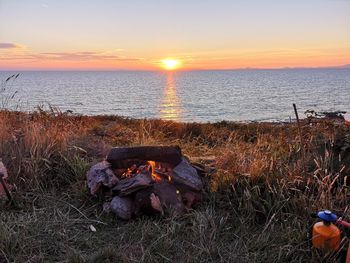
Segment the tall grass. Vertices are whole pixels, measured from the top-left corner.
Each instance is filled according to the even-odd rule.
[[[13,91],[13,85],[16,80],[19,76],[21,74],[17,73],[19,74],[14,74],[8,77],[4,80],[0,82],[0,110],[8,109],[10,108],[14,110],[17,110],[19,106],[20,102],[20,100],[16,100],[15,98],[16,94],[17,96],[18,90]]]
[[[311,249],[309,231],[313,220],[309,215],[319,209],[329,208],[346,217],[348,212],[349,141],[350,127],[326,122],[303,126],[304,145],[301,145],[295,124],[241,124],[226,122],[210,124],[184,123],[156,120],[136,120],[114,116],[75,116],[52,109],[48,112],[40,109],[31,114],[5,111],[0,111],[0,155],[8,168],[11,182],[17,186],[16,196],[20,210],[1,204],[0,223],[0,261],[36,262],[47,261],[94,262],[194,262],[317,262],[323,260],[337,260],[337,254],[326,257]],[[127,223],[118,221],[102,213],[100,200],[94,199],[86,192],[84,174],[90,165],[102,159],[112,146],[149,145],[160,145],[176,144],[180,146],[185,154],[201,163],[207,171],[204,202],[193,211],[181,217],[167,218],[141,218]],[[301,152],[303,147],[306,153],[308,172],[302,173]],[[90,232],[89,224],[96,226],[97,232]]]

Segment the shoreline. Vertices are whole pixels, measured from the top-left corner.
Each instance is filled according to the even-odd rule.
[[[138,121],[157,121],[181,124],[193,124],[212,125],[225,124],[223,123],[232,124],[253,124],[280,125],[297,124],[297,120],[296,117],[283,120],[273,120],[269,121],[263,120],[231,120],[209,121],[186,121],[176,120],[157,118],[147,118],[149,117],[141,118],[131,117],[123,115],[113,114],[95,114],[97,115],[74,113],[69,110],[61,112],[57,107],[52,107],[51,110],[45,110],[41,108],[31,111],[15,111],[17,110],[0,109],[1,114],[7,113],[12,114],[22,114],[32,116],[42,113],[43,114],[51,115],[52,117],[65,116],[71,118],[75,118],[108,119],[120,119]],[[300,118],[300,122],[304,124],[308,123],[310,124],[324,121],[328,121],[338,123],[350,124],[350,120],[345,118],[331,117],[323,116],[325,117],[308,117]],[[344,112],[343,116],[348,115]],[[328,112],[331,113],[338,113],[336,112]]]

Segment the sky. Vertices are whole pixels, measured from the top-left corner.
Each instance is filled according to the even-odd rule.
[[[160,60],[171,58],[181,61],[181,69],[227,69],[252,68],[315,67],[323,67],[350,64],[350,0],[122,0],[0,0],[0,70],[156,70],[162,68]]]

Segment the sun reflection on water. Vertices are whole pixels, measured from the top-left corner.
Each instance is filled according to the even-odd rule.
[[[178,98],[174,79],[173,72],[168,72],[167,75],[167,79],[162,101],[160,107],[160,118],[166,120],[181,121],[182,106],[181,105],[179,98]]]

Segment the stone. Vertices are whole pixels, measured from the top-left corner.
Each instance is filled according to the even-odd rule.
[[[172,171],[172,180],[174,181],[175,185],[176,183],[185,185],[197,191],[199,191],[203,189],[203,183],[201,178],[198,174],[196,169],[190,165],[190,163],[184,158],[182,158],[182,160],[177,166],[176,165]]]
[[[162,181],[154,185],[153,188],[154,193],[159,199],[163,210],[169,214],[173,214],[178,215],[182,214],[184,211],[184,205],[180,194],[176,187],[172,184],[166,181]]]
[[[128,195],[145,188],[150,187],[153,183],[152,177],[151,176],[149,172],[142,172],[144,173],[137,174],[137,175],[130,178],[126,178],[119,181],[117,185],[112,189],[113,194],[116,194],[120,196],[124,196]]]
[[[110,163],[106,161],[101,161],[103,162],[98,163],[91,167],[91,169],[86,173],[88,187],[89,187],[91,194],[94,195],[98,194],[103,186],[107,188],[112,188],[117,184],[119,180],[118,179],[112,171]]]
[[[112,200],[109,205],[107,204],[104,205],[104,210],[108,210],[112,212],[119,218],[124,220],[128,220],[131,219],[134,213],[134,206],[133,201],[131,198],[127,197],[123,197],[115,196]]]

